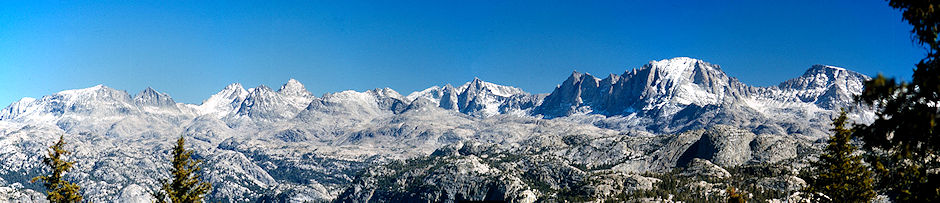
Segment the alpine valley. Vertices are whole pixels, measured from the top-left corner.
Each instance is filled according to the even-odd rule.
[[[86,200],[95,202],[148,202],[160,179],[169,178],[169,152],[181,134],[203,165],[203,177],[213,185],[207,197],[211,202],[324,202],[450,202],[460,200],[490,200],[520,202],[595,201],[714,201],[726,195],[726,187],[733,186],[754,195],[755,199],[782,201],[795,198],[805,183],[798,174],[817,155],[829,133],[831,119],[844,107],[853,122],[870,123],[875,115],[868,108],[856,105],[852,96],[860,93],[868,76],[838,67],[814,64],[802,75],[769,87],[750,86],[726,75],[718,66],[693,58],[680,57],[651,62],[641,67],[601,78],[585,73],[574,72],[549,94],[533,94],[514,87],[504,86],[475,79],[459,86],[436,86],[405,95],[388,88],[360,92],[346,91],[314,96],[299,82],[292,79],[276,90],[264,85],[248,89],[235,82],[198,104],[177,103],[167,94],[149,88],[134,94],[100,85],[83,89],[68,90],[37,98],[24,98],[0,110],[0,201],[45,202],[42,186],[29,180],[45,171],[41,161],[48,147],[63,134],[71,155],[66,158],[77,163],[65,177],[80,186]]]

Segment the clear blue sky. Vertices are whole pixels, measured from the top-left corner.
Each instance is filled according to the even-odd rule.
[[[900,13],[879,0],[821,1],[717,1],[596,1],[592,3],[543,1],[408,1],[357,2],[353,1],[153,1],[53,1],[0,2],[0,108],[23,97],[39,97],[67,89],[83,88],[102,84],[134,94],[149,86],[172,95],[178,102],[199,103],[232,82],[239,82],[249,88],[262,84],[276,88],[291,78],[296,78],[316,95],[350,89],[360,91],[375,88],[390,87],[404,94],[434,85],[461,84],[476,77],[499,84],[515,86],[534,93],[548,93],[574,70],[603,76],[641,66],[649,61],[682,56],[698,58],[720,65],[726,73],[750,85],[769,86],[799,75],[814,63],[840,66],[871,75],[879,73],[908,80],[914,64],[925,52],[910,41],[910,26],[900,20]]]

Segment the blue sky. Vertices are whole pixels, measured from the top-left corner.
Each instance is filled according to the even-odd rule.
[[[534,93],[548,93],[574,70],[602,76],[612,73],[619,74],[653,60],[684,56],[702,59],[721,66],[727,74],[751,85],[769,86],[797,76],[814,64],[826,64],[844,67],[870,75],[879,73],[908,80],[914,63],[923,57],[924,50],[911,42],[909,25],[901,21],[900,13],[879,0],[855,1],[596,1],[587,4],[582,1],[390,1],[370,2],[348,1],[46,1],[0,2],[0,107],[24,97],[39,97],[63,90],[82,88],[103,84],[135,94],[148,86],[171,95],[179,102],[198,103],[231,83],[238,82],[250,88],[262,84],[277,88],[291,77],[300,80],[316,95],[350,89],[359,91],[388,86],[404,94],[434,85],[461,84],[475,77],[499,84],[515,86]]]

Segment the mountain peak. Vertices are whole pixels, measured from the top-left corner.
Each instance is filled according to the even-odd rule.
[[[273,92],[274,90],[267,86],[263,84],[260,85],[254,88],[252,88],[251,92],[254,93],[256,92],[261,93]]]
[[[305,87],[304,85],[295,79],[291,78],[288,82],[281,86],[279,90],[277,92],[290,96],[295,96],[308,97],[312,95]]]
[[[242,89],[243,91],[244,87],[239,83],[233,83],[228,85],[222,90],[235,90]]]
[[[807,69],[803,75],[783,82],[778,85],[780,89],[793,92],[798,100],[805,102],[811,102],[826,109],[834,109],[851,104],[851,99],[853,95],[857,95],[862,92],[864,85],[864,81],[869,80],[870,77],[857,72],[834,66],[816,64]]]
[[[101,91],[109,91],[113,90],[114,91],[118,91],[115,89],[113,89],[102,84],[99,84],[94,86],[86,88],[80,89],[65,90],[58,93],[59,94],[70,94],[68,95],[77,94],[83,94]]]
[[[404,97],[396,91],[388,87],[384,87],[386,88],[377,88],[367,91],[380,96],[393,97],[399,98]]]
[[[243,100],[247,97],[249,92],[239,83],[233,83],[228,85],[222,90],[206,99],[199,107],[200,114],[212,114],[219,118],[232,111],[236,110]]]
[[[659,60],[654,60],[649,63],[701,63],[699,62],[704,63],[704,61],[703,60],[689,57],[676,57],[672,58]]]
[[[241,103],[236,112],[237,114],[256,118],[283,118],[291,114],[295,113],[296,107],[290,105],[289,100],[284,97],[267,86],[263,84],[251,89],[249,94]]]
[[[726,80],[730,78],[722,71],[718,65],[711,64],[702,60],[686,57],[676,57],[676,58],[653,61],[643,67],[644,68],[635,74],[628,75],[645,74],[650,74],[654,80],[660,81],[652,81],[657,84],[664,82],[676,84],[689,83],[694,83],[699,85],[712,86],[722,84],[711,84],[713,83]]]
[[[150,87],[147,87],[139,93],[134,97],[134,102],[139,105],[150,106],[175,106],[176,102],[167,94],[159,92]]]
[[[804,73],[804,75],[811,75],[823,73],[831,75],[835,72],[839,72],[848,71],[844,68],[833,66],[820,64],[816,64],[807,69]]]
[[[473,92],[474,94],[478,92],[489,92],[495,95],[506,97],[513,96],[511,95],[525,93],[522,90],[514,87],[508,86],[499,85],[492,83],[484,81],[476,77],[471,81],[466,83],[457,88],[457,89],[461,94],[469,92]]]
[[[590,83],[596,85],[601,80],[588,73],[582,73],[577,71],[573,71],[569,77],[563,82],[564,84],[573,85],[580,82],[587,81],[593,81],[593,83]]]
[[[466,90],[467,90],[467,88],[475,89],[484,88],[488,82],[484,81],[477,77],[475,77],[470,81],[461,86],[461,89]]]
[[[688,57],[675,57],[677,58],[665,59],[657,61],[652,61],[646,66],[659,70],[663,72],[674,73],[683,73],[692,71],[696,68],[703,67],[707,67],[712,69],[716,69],[720,70],[718,66],[706,62],[702,60]]]
[[[787,81],[781,84],[780,87],[790,87],[795,85],[798,88],[807,88],[811,86],[818,88],[824,87],[834,82],[847,80],[858,81],[863,81],[871,78],[860,73],[843,68],[829,65],[816,64],[807,69],[802,76]]]

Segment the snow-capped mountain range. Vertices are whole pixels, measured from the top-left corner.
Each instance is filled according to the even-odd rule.
[[[532,94],[518,88],[490,83],[477,78],[457,87],[447,84],[403,95],[389,88],[376,89],[363,92],[347,91],[314,96],[299,81],[291,79],[276,91],[264,85],[247,89],[235,82],[198,104],[177,103],[167,94],[148,88],[134,95],[102,85],[83,89],[67,90],[39,98],[24,98],[0,110],[0,186],[17,191],[30,191],[40,186],[27,180],[39,174],[44,149],[63,134],[77,164],[70,176],[82,185],[87,199],[95,201],[147,201],[149,193],[168,166],[167,153],[176,137],[186,136],[199,156],[206,160],[206,177],[214,186],[210,198],[217,200],[244,201],[278,197],[294,200],[330,200],[336,198],[355,178],[357,172],[376,163],[427,155],[443,146],[468,140],[510,146],[524,145],[541,136],[563,136],[571,134],[649,136],[680,133],[717,126],[729,126],[753,133],[815,139],[826,136],[830,118],[841,108],[847,108],[856,122],[870,122],[873,112],[855,105],[851,96],[860,93],[868,76],[838,67],[815,64],[802,75],[770,87],[749,86],[726,74],[716,65],[692,58],[681,57],[656,61],[618,75],[611,74],[602,79],[586,73],[575,72],[548,94]],[[655,162],[627,161],[619,163],[625,170],[637,170]],[[652,155],[637,154],[636,159]],[[34,198],[20,195],[19,200]]]

